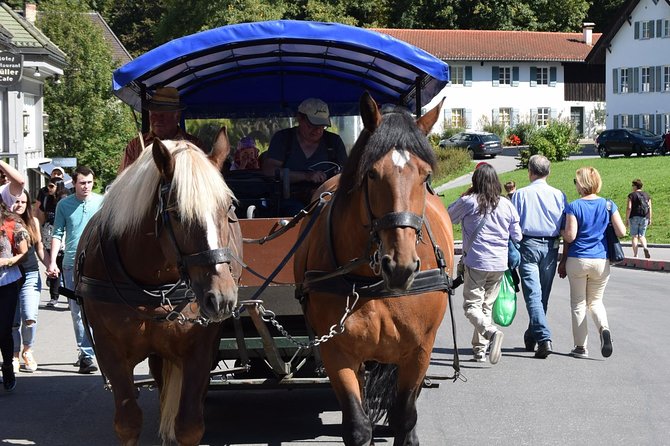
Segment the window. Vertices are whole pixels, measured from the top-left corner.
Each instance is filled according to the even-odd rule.
[[[450,66],[451,82],[452,85],[465,85],[465,71],[463,66]]]
[[[670,20],[666,19],[664,19],[662,23],[662,37],[670,37]]]
[[[623,93],[627,93],[628,91],[628,73],[627,69],[623,68],[621,69],[620,70],[620,92]]]
[[[536,73],[537,74],[536,79],[537,85],[549,85],[549,68],[547,67],[538,67]]]
[[[621,123],[620,127],[624,128],[633,126],[632,125],[632,122],[629,121],[629,115],[621,115],[620,123]]]
[[[641,82],[642,80],[641,87],[642,87],[641,91],[644,92],[649,92],[650,90],[650,71],[651,71],[650,67],[642,67],[641,70]]]
[[[653,123],[653,119],[652,115],[646,114],[642,114],[641,117],[640,127],[650,131],[653,131],[652,127]]]
[[[662,91],[669,92],[670,92],[670,66],[664,66],[663,69],[663,80]]]
[[[512,72],[511,67],[499,67],[499,84],[502,85],[511,85],[512,83]]]
[[[455,108],[451,110],[451,127],[456,128],[466,128],[465,115],[465,109],[461,108]]]
[[[649,39],[653,37],[653,22],[651,21],[644,21],[646,22],[642,22],[642,31],[641,38],[644,39]]]
[[[511,123],[512,109],[510,108],[500,108],[499,111],[499,123],[505,128],[506,128],[510,127]]]
[[[536,122],[539,127],[547,126],[549,122],[550,114],[551,111],[549,107],[541,107],[537,109],[537,120]]]

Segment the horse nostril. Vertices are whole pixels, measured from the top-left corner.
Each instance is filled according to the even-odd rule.
[[[392,258],[388,255],[384,255],[382,258],[381,263],[382,271],[387,275],[392,275],[393,271],[394,263]]]

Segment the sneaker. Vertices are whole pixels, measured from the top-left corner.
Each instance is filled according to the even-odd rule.
[[[3,380],[3,386],[6,392],[11,392],[15,389],[16,385],[16,376],[14,372],[12,367],[4,368],[4,366],[2,370]]]
[[[602,356],[606,358],[611,356],[613,351],[612,345],[611,334],[609,329],[602,329],[600,334],[601,340],[601,350]]]
[[[12,360],[12,368],[14,373],[17,374],[18,374],[20,369],[20,365],[19,358],[17,357],[13,357]]]
[[[24,366],[24,371],[31,373],[36,371],[38,366],[31,351],[24,351],[22,355],[25,367]]]
[[[88,357],[84,357],[86,358],[81,358],[78,373],[81,374],[89,374],[97,371],[98,369],[94,364],[92,358]]]
[[[73,362],[73,366],[76,367],[80,367],[81,363],[81,358],[78,358],[74,364]]]
[[[647,248],[643,248],[644,252],[644,255],[646,259],[650,259],[650,253],[648,249]]]
[[[480,352],[475,352],[473,357],[475,362],[485,362],[486,360],[486,353],[483,351],[478,351]]]
[[[489,362],[492,364],[496,364],[499,362],[501,355],[501,351],[502,343],[504,336],[503,331],[497,330],[491,335],[490,340],[490,345]]]
[[[52,299],[48,302],[47,302],[46,306],[52,308],[56,307],[57,303],[58,303],[58,299]]]
[[[569,353],[572,357],[584,359],[588,358],[588,350],[584,347],[579,346],[575,346],[575,348]]]

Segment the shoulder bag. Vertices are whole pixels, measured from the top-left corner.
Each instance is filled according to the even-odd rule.
[[[609,220],[605,230],[605,235],[607,246],[607,251],[609,260],[611,264],[615,264],[619,263],[623,261],[625,257],[622,247],[611,222],[612,214],[612,204],[611,200],[607,200],[607,208],[609,216]]]

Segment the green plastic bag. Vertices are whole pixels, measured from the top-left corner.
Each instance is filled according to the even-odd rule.
[[[497,324],[504,327],[508,326],[513,322],[516,312],[516,295],[513,280],[510,271],[508,270],[504,273],[498,296],[493,306],[492,315],[493,321]]]

